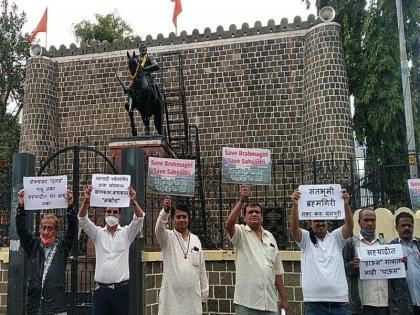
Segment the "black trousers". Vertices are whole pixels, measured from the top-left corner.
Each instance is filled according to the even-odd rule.
[[[363,315],[389,315],[389,308],[387,307],[376,307],[363,305]]]
[[[128,315],[129,311],[129,285],[125,285],[114,289],[102,287],[97,287],[93,294],[93,315]]]
[[[420,315],[420,306],[413,305],[413,315]]]

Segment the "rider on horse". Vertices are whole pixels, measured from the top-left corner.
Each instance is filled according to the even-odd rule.
[[[137,109],[140,113],[145,127],[145,134],[150,135],[150,126],[149,128],[150,117],[153,116],[156,130],[161,136],[162,132],[162,113],[164,105],[163,96],[160,91],[158,85],[155,81],[152,73],[160,69],[157,63],[153,56],[147,54],[147,47],[144,43],[140,43],[139,48],[140,56],[136,56],[135,52],[131,55],[127,51],[128,64],[131,80],[129,87],[125,88],[123,84],[124,91],[127,95],[127,100],[125,107],[128,112],[133,136],[137,136],[137,130],[135,126],[133,109]]]
[[[153,56],[148,54],[147,51],[147,45],[143,42],[138,45],[140,55],[138,56],[139,63],[141,67],[145,72],[147,81],[152,88],[152,91],[156,99],[160,97],[160,92],[153,76],[152,73],[159,70],[159,66]]]

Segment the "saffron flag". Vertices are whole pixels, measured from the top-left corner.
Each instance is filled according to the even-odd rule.
[[[175,5],[173,15],[173,22],[176,28],[177,26],[177,17],[182,11],[182,9],[181,0],[172,0],[170,1],[175,2]]]
[[[47,22],[48,8],[46,8],[44,13],[41,19],[36,27],[31,33],[28,38],[29,42],[33,42],[32,41],[35,37],[37,33],[42,32],[47,32]]]

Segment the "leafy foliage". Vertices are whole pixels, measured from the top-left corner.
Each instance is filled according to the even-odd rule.
[[[367,160],[365,167],[368,176],[365,184],[372,192],[377,200],[395,204],[399,203],[406,189],[407,167],[394,168],[389,166],[397,164],[402,165],[407,164],[406,157],[407,152],[404,107],[401,82],[400,59],[396,5],[394,0],[381,0],[369,1],[368,5],[366,0],[348,0],[344,1],[336,0],[314,1],[318,11],[325,5],[331,5],[336,11],[336,21],[341,24],[344,52],[348,78],[349,90],[354,97],[355,112],[354,121],[354,127],[357,142],[367,145]],[[413,63],[411,74],[411,89],[413,104],[417,103],[420,110],[419,95],[420,86],[419,79],[420,27],[419,29],[420,15],[417,1],[402,1],[404,18],[407,55]],[[417,131],[419,128],[419,118],[415,122]],[[311,0],[302,0],[310,4]]]
[[[88,42],[94,39],[100,42],[105,40],[111,43],[116,39],[122,39],[131,36],[133,31],[129,25],[115,12],[110,14],[105,15],[95,14],[96,22],[92,22],[84,20],[78,23],[73,26],[73,31],[77,41],[82,42]]]
[[[22,34],[22,28],[25,22],[26,18],[24,13],[18,13],[16,5],[12,5],[10,12],[6,15],[0,16],[0,211],[5,210],[10,212],[11,178],[11,165],[13,153],[18,151],[20,132],[20,126],[18,120],[18,116],[23,104],[23,100],[24,84],[26,72],[26,62],[29,55],[29,43],[27,39],[27,34]],[[13,113],[10,113],[6,110],[14,107]],[[2,236],[7,231],[2,231]]]
[[[16,117],[23,105],[23,95],[26,70],[26,62],[29,55],[29,50],[30,46],[26,34],[22,34],[22,28],[27,18],[24,13],[18,14],[16,5],[12,5],[10,12],[6,15],[0,16],[0,117],[3,117],[6,113],[7,106],[15,105],[16,109],[14,113]]]

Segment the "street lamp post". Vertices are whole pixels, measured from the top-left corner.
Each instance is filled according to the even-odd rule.
[[[406,130],[406,138],[408,150],[409,162],[410,174],[410,178],[418,178],[417,162],[416,155],[416,150],[414,132],[414,128],[412,111],[411,96],[409,74],[407,56],[405,42],[404,28],[402,6],[401,0],[396,0],[397,18],[398,22],[399,38],[401,69],[402,82],[404,105],[405,116]]]

